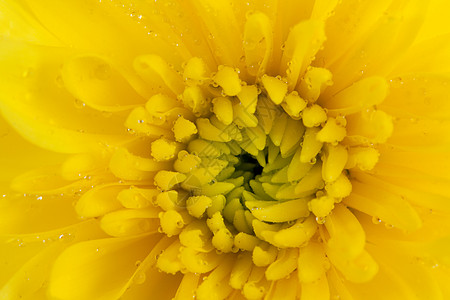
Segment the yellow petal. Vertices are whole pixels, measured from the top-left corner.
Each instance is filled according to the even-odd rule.
[[[297,267],[298,249],[292,248],[283,249],[278,252],[277,259],[267,267],[265,274],[267,279],[274,281],[282,279],[288,277]]]
[[[299,159],[300,159],[300,162],[305,163],[309,163],[314,160],[316,156],[320,151],[322,149],[323,143],[321,142],[317,139],[317,135],[320,130],[321,129],[317,128],[313,127],[314,128],[307,128],[304,135],[303,143],[303,147],[301,147],[301,151]]]
[[[378,5],[370,5],[370,8],[364,8],[372,11],[372,6],[374,10],[368,14],[375,13],[375,17],[379,17],[379,19],[373,23],[366,24],[362,29],[366,30],[366,34],[359,36],[356,43],[352,45],[352,49],[339,58],[333,65],[329,67],[336,79],[335,84],[326,90],[324,96],[327,97],[332,95],[362,78],[374,75],[385,75],[391,70],[398,61],[404,51],[410,47],[414,40],[423,21],[427,11],[428,1],[415,0],[402,3],[398,2],[393,2],[385,12],[385,4],[390,4],[390,1],[381,1]],[[338,33],[337,35],[341,43],[348,43],[348,40],[343,41],[344,34]]]
[[[167,166],[167,162],[157,162],[152,159],[141,157],[130,153],[127,149],[123,148],[118,148],[114,153],[110,160],[109,167],[114,175],[120,178],[128,180],[139,180],[150,179],[154,177],[157,170],[163,169]]]
[[[183,217],[180,213],[174,210],[169,210],[165,212],[161,212],[158,214],[160,221],[160,223],[161,231],[165,233],[168,237],[179,234],[185,224]]]
[[[319,196],[313,199],[308,202],[308,207],[311,212],[317,217],[317,222],[320,224],[324,223],[326,220],[325,218],[333,211],[334,207],[335,200],[334,198],[327,195],[325,196]]]
[[[264,267],[268,266],[269,265],[273,262],[274,262],[276,258],[279,251],[274,246],[264,242],[262,242],[254,248],[252,254],[252,259],[255,266]]]
[[[325,111],[321,106],[314,104],[313,105],[308,107],[303,110],[302,118],[303,124],[307,127],[316,127],[327,120],[327,115]]]
[[[10,38],[12,37],[16,40],[32,42],[38,44],[57,46],[62,44],[44,28],[21,3],[12,2],[8,3],[5,2],[1,4],[2,17],[0,21],[0,31],[3,36]]]
[[[390,91],[384,103],[379,106],[382,110],[393,116],[404,118],[427,118],[448,120],[448,111],[450,110],[447,89],[450,79],[448,75],[433,73],[431,74],[420,74],[404,75],[390,80]]]
[[[299,199],[287,201],[280,203],[273,201],[246,201],[245,203],[246,207],[250,210],[255,217],[262,221],[269,222],[286,222],[295,220],[309,215],[309,212],[307,208],[307,199]]]
[[[96,149],[101,149],[106,145],[113,145],[128,139],[124,134],[123,127],[123,118],[116,116],[108,116],[85,107],[78,101],[62,88],[62,84],[54,81],[61,81],[59,65],[67,58],[67,54],[60,48],[48,48],[10,42],[2,47],[3,55],[5,59],[2,63],[2,67],[5,71],[1,74],[0,87],[5,91],[0,106],[0,110],[6,120],[27,140],[43,148],[58,152],[71,153],[89,152]],[[20,63],[16,64],[18,56]],[[60,99],[56,103],[53,99]],[[34,88],[39,85],[39,89]]]
[[[196,11],[195,15],[201,15],[202,29],[209,33],[208,42],[212,49],[215,57],[218,58],[220,63],[225,65],[237,67],[242,71],[246,70],[240,58],[244,55],[243,47],[229,47],[229,45],[242,45],[242,36],[238,21],[232,7],[232,3],[222,0],[212,2],[205,0],[197,0],[191,2]]]
[[[134,62],[134,66],[138,73],[140,73],[146,77],[150,74],[156,74],[172,92],[174,95],[178,95],[182,93],[184,85],[181,77],[176,71],[172,69],[164,59],[159,56],[155,55],[144,55],[136,58]]]
[[[319,280],[325,273],[329,266],[329,262],[325,255],[325,251],[322,245],[316,242],[309,242],[306,246],[300,249],[298,260],[298,278],[301,283],[310,283]]]
[[[301,293],[301,299],[308,300],[325,300],[330,299],[330,293],[328,285],[328,281],[325,275],[322,275],[318,280],[314,282],[302,283],[301,288],[302,286]]]
[[[80,220],[73,208],[73,204],[76,198],[70,195],[65,195],[58,197],[48,195],[40,196],[34,195],[12,194],[2,197],[0,213],[0,232],[11,234],[27,233],[34,232],[47,231],[52,229],[64,227],[73,224],[78,223]]]
[[[188,273],[184,275],[182,280],[177,290],[176,296],[175,296],[174,300],[181,300],[195,297],[195,292],[199,283],[200,276],[197,274],[192,273]]]
[[[345,166],[347,162],[348,157],[348,153],[344,146],[340,145],[336,146],[329,145],[331,146],[326,147],[327,152],[322,159],[323,159],[322,172],[322,177],[325,182],[330,182],[335,180],[339,177]]]
[[[437,35],[433,37],[420,42],[412,46],[409,50],[401,59],[399,64],[392,72],[392,76],[402,76],[409,73],[428,72],[435,72],[444,73],[449,71],[449,57],[445,54],[449,52],[450,45],[448,37],[450,36],[448,30],[443,27],[442,29],[447,30],[442,36]],[[442,9],[442,4],[438,8],[436,4],[440,1],[431,1],[431,5],[435,6],[435,10],[439,11],[439,13],[446,13],[446,9]],[[428,13],[429,19],[432,19],[437,22],[445,20],[436,18],[436,13]],[[438,27],[432,30],[433,35],[437,33]],[[432,51],[433,55],[426,55]]]
[[[327,86],[331,86],[333,84],[332,79],[332,75],[330,71],[326,69],[313,67],[309,66],[304,76],[304,79],[300,82],[299,87],[299,92],[304,98],[310,102],[315,102],[319,98],[320,94],[324,91]]]
[[[371,253],[378,262],[380,266],[378,274],[370,282],[354,284],[350,283],[347,285],[355,298],[361,298],[374,300],[380,297],[388,297],[392,299],[445,299],[441,289],[439,287],[431,269],[418,262],[412,262],[410,257],[399,252],[371,246]],[[417,284],[417,276],[414,274],[420,274],[420,284]],[[385,288],[382,289],[378,288],[381,286]]]
[[[373,258],[367,251],[363,250],[357,257],[350,259],[346,258],[342,255],[334,250],[328,249],[327,254],[332,264],[340,271],[341,271],[346,279],[352,282],[358,283],[367,282],[373,279],[377,273],[379,268],[377,262]]]
[[[247,112],[251,114],[255,113],[256,107],[259,102],[258,95],[260,92],[257,87],[256,85],[247,85],[241,87],[241,91],[237,96],[241,103],[246,109]]]
[[[88,218],[101,216],[109,212],[122,208],[122,204],[118,201],[117,197],[120,192],[127,188],[127,186],[123,185],[107,184],[97,186],[82,195],[76,204],[75,209],[79,216]]]
[[[328,195],[335,198],[342,198],[346,197],[351,194],[352,189],[352,185],[350,181],[346,175],[342,174],[335,180],[335,181],[327,183],[325,186],[325,190],[326,190]]]
[[[160,254],[156,257],[156,265],[157,269],[169,274],[173,275],[180,271],[182,267],[181,259],[180,254],[180,240],[175,240],[170,243],[160,250]]]
[[[89,241],[79,243],[68,248],[57,258],[51,272],[49,286],[49,294],[53,297],[65,299],[73,299],[92,298],[103,299],[114,298],[120,295],[121,288],[126,284],[131,276],[137,268],[136,262],[144,259],[149,250],[158,240],[157,236],[145,236],[147,237],[119,238],[115,238]]]
[[[378,162],[380,154],[376,149],[367,147],[351,147],[348,151],[348,159],[345,168],[348,169],[358,168],[364,171],[372,170]]]
[[[299,119],[301,111],[306,107],[307,103],[307,101],[303,99],[299,96],[297,91],[293,91],[287,95],[286,96],[283,103],[281,104],[284,110],[294,119]]]
[[[103,216],[100,222],[101,228],[109,235],[118,237],[136,235],[149,232],[156,232],[159,224],[158,215],[160,211],[158,208],[152,207],[145,209],[124,209],[111,212]]]
[[[323,171],[323,166],[318,161],[305,175],[296,185],[295,188],[295,192],[298,194],[303,193],[307,193],[311,191],[314,191],[319,188],[323,185],[322,175]]]
[[[292,276],[278,280],[273,284],[275,285],[271,287],[270,298],[270,299],[275,300],[292,300],[296,299],[298,288],[298,283],[294,274],[290,275]]]
[[[79,56],[68,61],[63,65],[61,75],[65,86],[72,94],[76,98],[82,101],[88,105],[100,111],[115,111],[126,110],[137,105],[141,104],[145,101],[130,85],[115,67],[110,64],[107,60],[94,56]]]
[[[327,122],[317,134],[316,139],[321,142],[325,142],[335,144],[342,141],[345,137],[346,135],[346,130],[343,124],[339,124],[339,121],[334,118],[328,118]]]
[[[297,85],[298,81],[304,74],[308,65],[311,63],[316,53],[322,45],[325,40],[324,23],[318,20],[308,20],[299,23],[291,29],[287,38],[285,45],[281,62],[281,70],[286,73],[289,89],[291,92]]]
[[[99,228],[97,220],[89,220],[68,226],[63,226],[53,230],[47,231],[35,231],[30,234],[2,234],[0,241],[1,246],[0,255],[1,259],[0,263],[4,266],[0,275],[0,283],[2,287],[0,294],[3,298],[26,297],[32,295],[38,290],[42,292],[42,280],[47,280],[51,266],[56,256],[67,247],[75,243],[86,240],[105,237],[105,233]]]
[[[154,118],[148,110],[141,106],[140,106],[133,109],[128,116],[124,124],[128,131],[128,132],[133,134],[135,133],[155,138],[163,136],[171,137],[171,133],[168,129],[161,126],[156,126],[155,123]]]
[[[223,97],[221,97],[213,99],[212,104],[213,102],[213,110],[219,120],[226,125],[230,125],[232,123],[233,119],[233,110],[231,101],[227,98]]]
[[[424,149],[422,150],[432,151],[444,149],[450,142],[449,138],[446,134],[448,131],[450,126],[450,122],[446,120],[436,120],[425,118],[399,118],[395,120],[395,129],[392,133],[391,143],[395,145],[415,148],[418,150]]]
[[[345,199],[345,203],[351,207],[357,209],[382,220],[383,221],[391,225],[407,231],[413,231],[418,229],[422,226],[422,222],[417,212],[402,196],[397,193],[393,193],[372,185],[357,182],[353,182],[353,192],[349,197]]]
[[[236,261],[230,274],[230,280],[229,284],[235,289],[242,289],[248,278],[250,274],[251,270],[253,266],[252,262],[251,253],[247,251],[242,253],[238,254]]]
[[[377,177],[386,180],[391,183],[399,186],[423,193],[431,195],[431,199],[438,199],[442,197],[449,197],[450,192],[447,187],[449,186],[449,180],[431,175],[415,170],[412,168],[384,163],[380,163],[376,166],[377,172]]]
[[[334,209],[332,214],[328,216],[325,225],[330,235],[330,239],[327,244],[328,248],[333,249],[334,252],[339,253],[339,257],[352,259],[360,255],[364,248],[365,244],[365,233],[359,222],[350,210],[349,210],[343,205],[339,203]]]
[[[109,2],[81,3],[74,1],[59,4],[55,4],[50,1],[42,1],[38,3],[27,2],[37,19],[51,32],[66,44],[79,49],[93,50],[104,53],[110,53],[111,49],[115,49],[117,56],[129,62],[139,54],[148,53],[150,48],[159,55],[169,56],[174,63],[181,63],[185,51],[184,47],[172,45],[164,40],[163,36],[172,34],[166,30],[155,35],[136,17],[130,17],[131,11],[129,7],[119,6]],[[151,11],[144,14],[151,19]],[[86,11],[90,11],[89,17],[86,17]],[[149,9],[157,9],[156,6]],[[77,28],[76,32],[72,28]]]
[[[206,223],[199,220],[195,220],[187,225],[182,231],[179,237],[180,242],[183,246],[191,248],[197,251],[203,252],[211,250],[210,245],[212,234],[208,227]]]
[[[236,96],[241,90],[241,82],[237,71],[231,67],[227,66],[222,66],[222,65],[218,67],[217,73],[213,77],[214,82],[220,86],[225,94],[229,96]]]
[[[277,105],[281,104],[281,103],[284,99],[287,93],[288,89],[287,83],[282,80],[281,78],[277,77],[267,76],[269,75],[264,74],[261,79],[261,81],[270,99]]]
[[[199,136],[205,140],[221,142],[227,142],[231,141],[231,137],[227,134],[229,133],[223,131],[211,124],[210,120],[206,118],[199,118],[196,120],[196,124],[199,132]]]
[[[436,193],[435,189],[429,189],[421,191],[414,188],[414,181],[409,187],[405,187],[394,182],[392,182],[388,179],[380,178],[377,176],[365,174],[361,172],[356,172],[355,176],[361,183],[368,184],[374,187],[378,187],[391,193],[395,194],[399,194],[406,199],[412,204],[431,209],[446,212],[450,211],[450,206],[447,200],[447,196],[440,195]],[[423,222],[422,225],[426,225]]]
[[[77,181],[67,180],[61,176],[59,168],[49,167],[33,170],[21,174],[13,179],[10,184],[13,190],[25,193],[38,194],[52,194],[60,192],[68,191],[71,189],[82,188],[83,184],[84,185],[82,181]]]
[[[274,228],[272,230],[269,228],[259,228],[254,225],[255,234],[257,234],[268,242],[280,248],[295,247],[300,247],[304,245],[308,242],[315,233],[317,229],[317,223],[314,217],[310,216],[304,220],[299,219],[290,227],[284,229]]]
[[[313,166],[309,161],[313,158],[305,157],[309,160],[306,162],[302,162],[302,153],[307,153],[308,144],[306,141],[308,134],[308,130],[307,128],[305,133],[303,143],[303,147],[298,147],[288,167],[287,173],[288,181],[291,182],[299,180],[303,178]],[[314,155],[314,156],[318,153],[315,153]],[[303,156],[304,160],[306,158]]]
[[[207,79],[207,67],[203,59],[198,57],[194,57],[189,59],[185,65],[184,64],[183,79],[188,83],[192,83],[188,85],[202,84],[205,79]]]
[[[393,124],[392,117],[384,112],[379,110],[375,110],[367,109],[367,110],[357,113],[347,117],[347,134],[351,139],[355,136],[355,141],[360,141],[363,143],[384,143],[392,135],[393,131]]]
[[[151,143],[151,154],[153,158],[157,161],[165,161],[173,159],[177,153],[181,150],[182,145],[164,138],[161,138],[156,140]]]
[[[385,98],[388,92],[388,84],[384,78],[375,76],[360,80],[354,83],[349,87],[341,91],[335,95],[320,102],[328,109],[328,110],[332,115],[343,114],[351,114],[361,110],[381,103]]]
[[[122,289],[123,292],[119,298],[126,300],[133,300],[143,298],[151,299],[152,297],[156,297],[158,299],[171,299],[175,296],[181,280],[182,274],[178,273],[174,275],[162,272],[158,269],[153,267],[148,270],[137,269],[129,281],[129,285]],[[151,256],[155,257],[157,252],[152,252],[147,256]],[[135,264],[139,264],[138,260]],[[160,288],[163,284],[164,288]],[[157,250],[162,251],[162,248]]]
[[[208,253],[202,252],[198,252],[191,248],[185,247],[187,248],[181,248],[179,252],[178,256],[181,261],[183,265],[189,272],[196,273],[207,273],[214,269],[219,265],[220,265],[224,258],[224,256],[218,254],[214,251],[206,252]]]
[[[259,76],[265,73],[269,59],[272,53],[273,43],[273,36],[272,27],[269,18],[264,14],[260,12],[256,12],[247,14],[247,19],[245,26],[243,40],[244,46],[246,67],[250,75],[255,76]]]
[[[117,200],[126,208],[143,208],[147,207],[154,202],[156,197],[160,192],[156,189],[146,189],[138,188],[134,186],[130,186],[129,188],[121,191],[119,193],[117,196]]]
[[[314,4],[313,9],[311,13],[311,18],[316,19],[326,19],[332,15],[333,14],[336,7],[340,2],[336,0],[331,1],[325,0],[316,0]]]
[[[188,142],[191,138],[192,136],[198,132],[196,127],[195,124],[190,121],[183,118],[184,117],[179,117],[175,122],[173,127],[173,131],[175,136],[175,139],[179,142]]]
[[[197,299],[201,300],[205,300],[209,299],[214,300],[225,299],[233,290],[228,282],[229,275],[231,270],[234,258],[226,257],[226,262],[221,264],[211,272],[207,278],[201,283],[196,292]]]
[[[28,142],[22,137],[0,116],[0,139],[2,144],[10,146],[0,148],[0,164],[3,170],[0,174],[0,186],[4,193],[8,192],[10,189],[10,183],[13,178],[31,169],[39,168],[53,164],[63,163],[67,158],[67,156],[63,154],[58,154],[38,147]]]
[[[305,128],[300,120],[295,120],[288,118],[286,127],[289,130],[285,130],[280,146],[280,152],[282,157],[287,157],[292,155],[300,144],[301,136],[302,138],[304,131],[305,133]]]

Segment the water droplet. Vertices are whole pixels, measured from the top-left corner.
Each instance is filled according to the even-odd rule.
[[[64,82],[61,75],[58,75],[55,79],[56,85],[61,88],[64,87]]]
[[[372,221],[373,223],[378,225],[379,224],[381,223],[381,219],[377,217],[373,216],[375,217],[372,217]]]
[[[82,108],[86,107],[86,104],[82,101],[78,99],[75,99],[74,104],[76,108]]]
[[[324,217],[316,217],[316,222],[319,224],[324,224],[326,222],[326,218]]]
[[[110,65],[106,64],[100,64],[95,68],[94,73],[95,77],[98,79],[102,80],[106,80],[110,78],[111,74],[111,69]]]
[[[145,282],[146,278],[146,276],[144,272],[138,272],[134,275],[133,279],[133,283],[137,284],[141,284]]]
[[[385,226],[387,229],[391,229],[394,228],[394,225],[386,223],[385,222]]]
[[[33,69],[31,68],[27,68],[27,69],[23,71],[22,76],[24,78],[28,78],[32,75]]]
[[[25,245],[25,244],[22,239],[17,239],[18,246],[20,247],[24,247]]]

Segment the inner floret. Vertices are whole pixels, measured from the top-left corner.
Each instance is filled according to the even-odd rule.
[[[339,143],[346,137],[346,120],[343,116],[328,117],[326,109],[315,103],[322,90],[331,84],[331,75],[326,69],[310,68],[304,78],[310,79],[299,87],[304,95],[296,91],[289,92],[287,83],[283,78],[264,75],[254,85],[249,85],[239,79],[239,70],[221,65],[216,73],[206,76],[200,59],[195,58],[186,63],[184,75],[186,86],[177,99],[162,95],[155,95],[146,106],[147,120],[172,132],[151,143],[151,155],[156,161],[168,163],[168,167],[155,175],[154,184],[162,191],[156,198],[156,203],[165,211],[160,213],[161,231],[170,236],[197,232],[200,247],[207,247],[209,236],[213,247],[222,252],[253,250],[261,241],[278,248],[298,247],[305,244],[314,236],[318,224],[324,223],[336,204],[351,192],[351,184],[344,170],[349,161],[347,148]],[[130,125],[135,117],[132,113],[127,121]]]
[[[346,266],[339,253],[347,244],[342,236],[336,241],[336,228],[354,220],[352,213],[340,202],[351,193],[352,185],[349,178],[353,169],[370,170],[377,164],[379,154],[375,144],[386,139],[392,130],[391,118],[374,106],[386,96],[386,83],[380,78],[374,77],[361,80],[333,96],[331,100],[321,96],[326,88],[332,85],[331,73],[323,68],[309,66],[297,86],[290,85],[285,77],[264,75],[252,79],[251,83],[241,80],[239,69],[220,65],[216,73],[210,73],[201,58],[193,58],[185,64],[183,72],[176,72],[157,57],[149,56],[139,62],[142,68],[155,71],[171,89],[171,93],[153,95],[144,107],[135,108],[130,114],[125,124],[130,132],[149,140],[150,159],[144,159],[124,151],[114,156],[110,167],[119,178],[146,180],[154,187],[152,195],[154,205],[158,207],[159,231],[167,236],[167,248],[158,255],[156,266],[166,273],[212,274],[200,286],[197,293],[207,300],[210,291],[229,274],[229,285],[235,289],[240,289],[247,298],[261,298],[270,281],[285,278],[296,270],[301,282],[312,282],[330,266],[329,259],[324,253],[325,248],[342,270]],[[364,250],[364,234],[360,234],[350,260],[364,259],[364,268],[373,276],[378,268],[371,258],[353,255]],[[355,106],[352,99],[360,96],[367,100],[362,106]],[[312,259],[318,263],[313,266],[308,262]],[[326,249],[322,244],[324,240],[328,241]],[[362,280],[358,275],[354,275],[355,280]],[[327,109],[320,104],[326,103]]]

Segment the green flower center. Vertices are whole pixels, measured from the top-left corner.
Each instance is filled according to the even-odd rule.
[[[338,143],[346,136],[345,117],[328,117],[325,109],[314,103],[323,88],[331,83],[330,73],[325,70],[314,68],[306,75],[316,80],[303,88],[309,93],[309,102],[295,91],[289,93],[287,83],[280,77],[263,76],[255,85],[248,85],[240,80],[238,70],[223,65],[208,79],[203,73],[202,60],[192,59],[185,66],[186,87],[177,100],[161,95],[154,96],[145,107],[151,116],[151,123],[164,126],[165,121],[172,125],[173,136],[168,135],[155,140],[151,145],[151,154],[156,161],[169,161],[172,167],[160,171],[154,176],[155,184],[162,192],[156,197],[156,203],[165,211],[160,214],[161,231],[170,236],[197,231],[198,247],[206,247],[209,242],[220,252],[236,252],[240,250],[253,250],[262,241],[275,248],[299,247],[309,241],[316,232],[317,224],[323,223],[335,204],[350,193],[351,185],[344,171],[348,156],[346,148]],[[127,122],[132,125],[135,117],[132,112]],[[310,95],[315,88],[316,99]],[[144,124],[145,120],[138,120],[137,124]],[[200,234],[198,227],[203,227]]]
[[[156,71],[178,97],[159,94],[152,97],[145,106],[134,109],[125,123],[131,133],[152,138],[150,149],[152,160],[145,160],[126,153],[114,156],[110,167],[116,176],[142,180],[151,179],[157,190],[153,197],[155,205],[161,209],[158,216],[160,222],[159,231],[175,241],[158,257],[157,268],[168,273],[199,273],[218,272],[227,266],[221,261],[231,259],[228,253],[241,253],[242,264],[231,271],[230,284],[234,289],[243,289],[245,295],[258,295],[259,289],[239,280],[241,272],[250,272],[253,266],[262,269],[268,281],[284,278],[297,269],[300,262],[298,247],[312,249],[327,237],[322,226],[340,201],[350,194],[352,187],[347,169],[356,167],[368,171],[377,163],[379,154],[372,144],[347,134],[347,115],[361,111],[356,107],[324,109],[319,103],[322,91],[332,84],[330,71],[322,68],[309,67],[297,87],[290,87],[285,78],[262,75],[252,85],[239,78],[239,70],[221,65],[215,73],[208,73],[205,63],[200,58],[193,58],[186,63],[182,74],[177,73],[157,57],[147,55],[136,62],[142,69]],[[351,87],[350,96],[373,87],[382,89],[385,84],[376,78],[371,78]],[[363,112],[374,122],[390,124],[386,115],[371,108]],[[320,261],[316,270],[330,266],[320,246],[317,256]],[[182,75],[183,85],[172,78]],[[133,162],[139,167],[123,168]]]

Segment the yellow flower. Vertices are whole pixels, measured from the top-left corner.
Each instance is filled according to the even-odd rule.
[[[450,5],[445,0],[368,0],[206,1],[32,0],[11,1],[0,1],[0,105],[1,119],[0,276],[0,299],[344,299],[449,299],[450,235],[450,133],[450,34]]]

